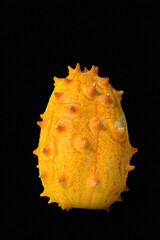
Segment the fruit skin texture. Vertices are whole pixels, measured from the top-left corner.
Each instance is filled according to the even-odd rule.
[[[129,141],[126,119],[120,103],[123,92],[115,90],[111,85],[108,78],[98,76],[98,67],[92,66],[90,71],[85,68],[82,72],[78,63],[75,69],[68,67],[69,71],[69,75],[65,78],[60,78],[54,77],[55,84],[55,88],[50,98],[45,113],[40,115],[43,121],[37,123],[41,128],[40,137],[38,147],[33,153],[38,156],[38,165],[40,177],[45,191],[40,195],[50,197],[49,203],[54,202],[58,203],[61,208],[68,210],[72,208],[101,209],[109,211],[110,206],[116,201],[122,201],[121,196],[121,192],[129,190],[126,185],[126,181],[128,176],[128,172],[136,168],[130,164],[130,160],[134,153],[138,151],[137,148],[133,148]]]

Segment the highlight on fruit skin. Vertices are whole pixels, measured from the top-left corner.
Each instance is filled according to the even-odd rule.
[[[74,69],[68,66],[69,73],[66,78],[62,78],[54,77],[54,83],[55,87],[44,113],[40,115],[42,121],[37,123],[41,128],[39,141],[37,149],[32,152],[38,156],[38,162],[39,174],[44,190],[40,195],[50,197],[49,203],[55,202],[63,209],[68,210],[72,208],[99,209],[110,210],[110,206],[116,201],[122,201],[121,192],[129,190],[126,184],[128,173],[136,167],[130,164],[130,160],[134,154],[139,150],[131,146],[129,139],[127,124],[126,119],[121,106],[123,91],[118,91],[114,89],[110,83],[110,79],[106,77],[100,77],[98,74],[98,67],[93,65],[89,71],[86,67],[82,71],[79,62]]]

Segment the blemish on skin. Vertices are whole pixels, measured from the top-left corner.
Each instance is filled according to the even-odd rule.
[[[112,168],[112,166],[108,161],[107,166],[110,168]]]

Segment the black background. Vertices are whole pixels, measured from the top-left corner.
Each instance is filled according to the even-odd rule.
[[[42,237],[46,239],[55,238],[57,233],[59,239],[64,233],[66,237],[82,238],[96,236],[100,239],[104,237],[108,239],[135,239],[140,236],[142,239],[150,233],[154,239],[159,221],[160,210],[158,196],[160,189],[159,185],[158,160],[154,155],[156,150],[155,142],[157,129],[157,118],[159,113],[157,87],[158,89],[159,64],[156,59],[159,50],[157,8],[154,4],[142,3],[138,1],[128,1],[119,3],[111,1],[92,2],[82,1],[71,4],[67,1],[56,1],[52,3],[45,1],[31,4],[27,1],[5,1],[4,10],[4,32],[3,36],[4,42],[4,77],[2,88],[4,103],[4,110],[2,115],[3,123],[3,131],[4,153],[2,160],[6,165],[2,170],[3,182],[3,226],[5,240],[10,235],[24,239],[31,237],[38,239]],[[74,67],[78,61],[82,67],[90,68],[93,64],[99,66],[99,75],[110,77],[110,82],[115,89],[124,91],[122,106],[127,119],[131,144],[139,149],[130,162],[137,167],[130,173],[127,182],[130,192],[122,193],[123,203],[113,203],[110,213],[98,210],[73,209],[68,212],[62,210],[55,204],[47,204],[48,198],[39,198],[43,189],[36,166],[38,162],[37,157],[31,153],[38,145],[39,134],[40,130],[36,123],[40,118],[40,114],[44,112],[49,98],[53,90],[53,76],[64,77],[68,74],[67,65]]]

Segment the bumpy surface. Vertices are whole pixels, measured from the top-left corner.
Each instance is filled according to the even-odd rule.
[[[122,201],[120,194],[124,191],[128,191],[126,183],[128,172],[136,168],[130,164],[130,159],[137,149],[132,147],[129,141],[126,119],[120,103],[123,92],[115,90],[110,84],[108,78],[103,78],[98,76],[98,67],[92,66],[90,71],[85,68],[82,72],[78,63],[75,69],[68,67],[69,71],[69,75],[65,78],[60,78],[54,77],[55,87],[44,114],[40,115],[43,121],[37,123],[41,128],[39,143],[38,147],[34,152],[38,157],[38,165],[40,177],[45,191],[40,195],[50,197],[49,203],[54,202],[59,203],[62,209],[68,210],[72,208],[104,209],[108,210],[112,203],[116,201]]]

